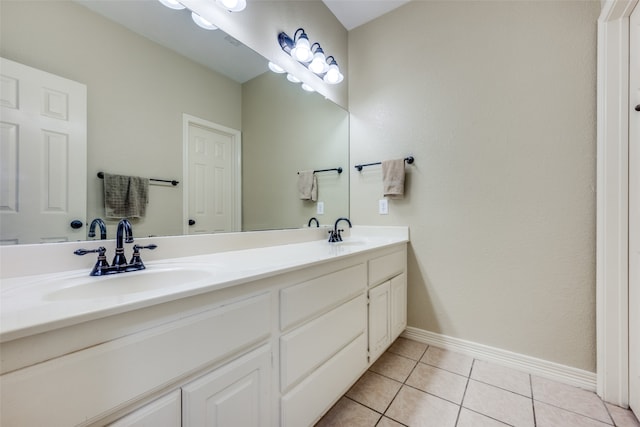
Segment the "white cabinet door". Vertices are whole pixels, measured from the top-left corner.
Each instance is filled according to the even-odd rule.
[[[390,318],[391,304],[390,280],[369,290],[369,352],[370,360],[372,361],[378,358],[391,342]]]
[[[406,274],[404,273],[393,278],[390,283],[391,291],[391,340],[392,342],[403,332],[407,325],[407,291]]]
[[[129,414],[110,425],[112,427],[181,427],[181,390],[176,390],[156,400]]]
[[[270,397],[271,354],[269,345],[266,345],[239,358],[184,386],[182,395],[183,415],[182,413],[183,426],[234,427],[256,427],[269,425],[271,420]]]

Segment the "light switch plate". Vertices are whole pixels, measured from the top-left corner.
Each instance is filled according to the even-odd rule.
[[[379,201],[379,214],[384,215],[388,214],[389,213],[388,208],[388,200],[386,199],[382,199],[380,200]]]
[[[324,213],[324,202],[318,201],[317,204],[317,214],[319,215],[323,215]]]

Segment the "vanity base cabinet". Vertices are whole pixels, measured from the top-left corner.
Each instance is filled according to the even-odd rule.
[[[406,245],[391,247],[239,284],[235,286],[127,312],[127,325],[134,333],[121,332],[122,318],[117,315],[95,321],[91,326],[99,329],[99,337],[92,342],[86,325],[78,324],[55,330],[58,338],[81,336],[88,344],[80,348],[71,348],[61,356],[25,365],[0,376],[0,423],[3,427],[53,425],[136,427],[198,427],[202,426],[237,427],[308,427],[318,421],[406,327]],[[17,354],[28,352],[39,338],[33,335],[25,343],[18,340],[9,342]]]
[[[182,387],[182,414],[183,426],[189,426],[230,427],[234,426],[251,427],[265,427],[271,425],[270,397],[271,351],[269,346],[264,346]]]

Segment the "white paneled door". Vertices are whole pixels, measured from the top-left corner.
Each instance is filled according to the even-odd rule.
[[[0,57],[1,88],[0,95],[0,238],[1,244],[42,243],[85,239],[86,194],[87,92],[85,85]]]
[[[185,202],[186,234],[198,234],[240,231],[240,131],[190,116],[185,115],[183,127],[185,128],[185,178]]]
[[[629,397],[630,405],[636,416],[640,417],[640,6],[636,6],[630,17],[630,82],[629,146],[629,276]]]

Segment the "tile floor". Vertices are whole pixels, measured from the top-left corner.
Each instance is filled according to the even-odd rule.
[[[601,426],[640,427],[640,424],[631,411],[603,403],[594,393],[469,357],[400,337],[316,425],[316,427],[336,426],[355,427],[427,426],[432,427],[497,427],[512,426],[535,427],[596,427]]]

